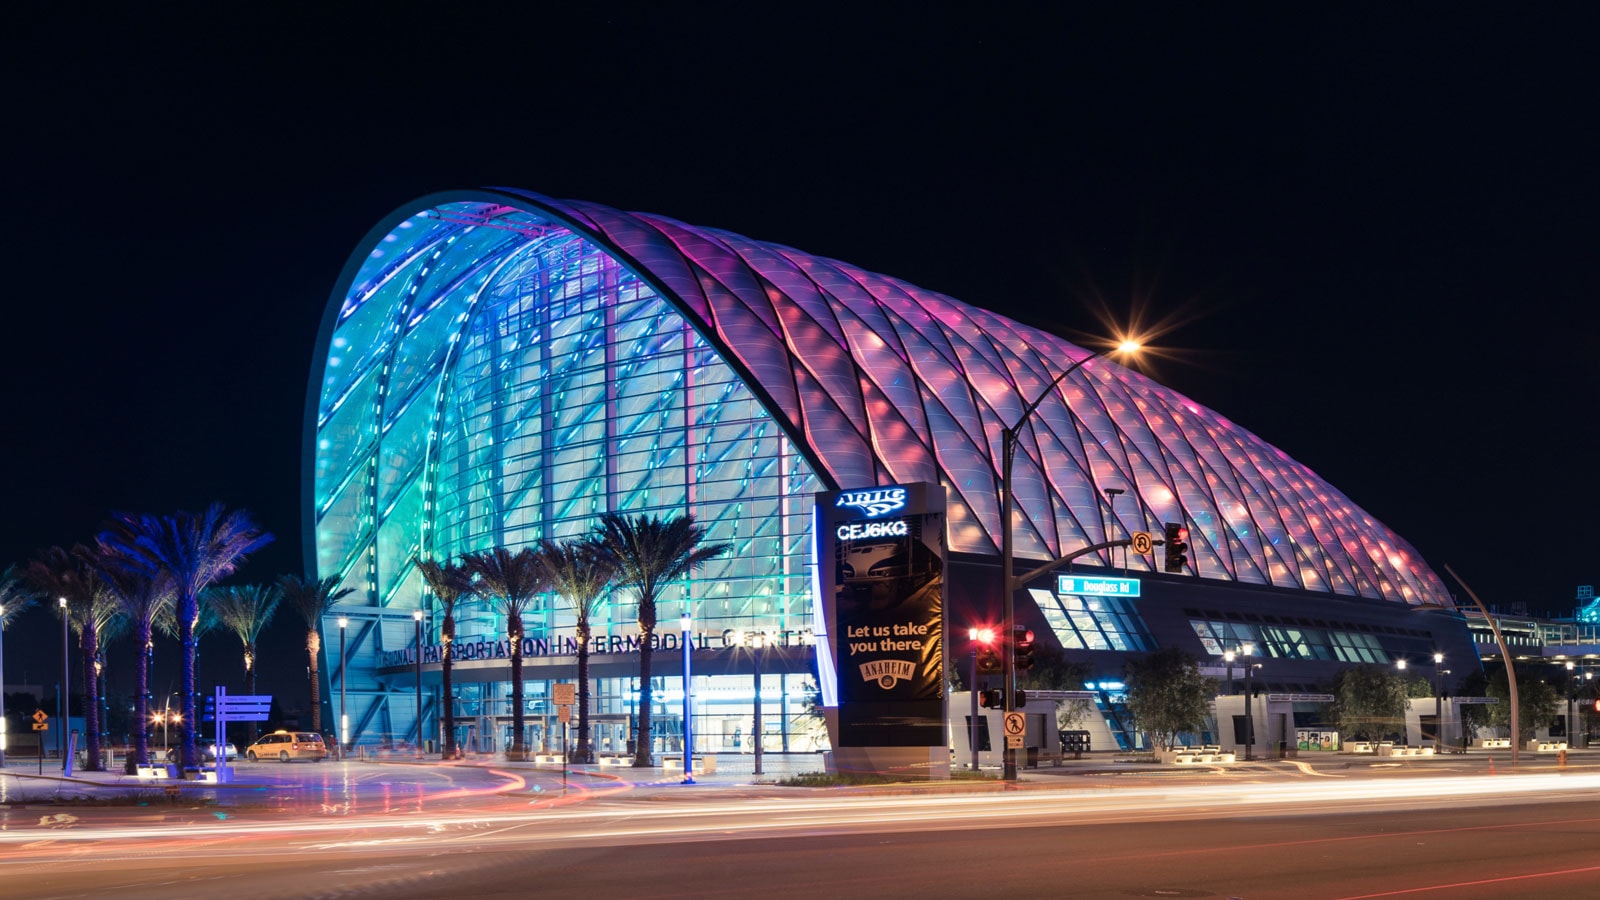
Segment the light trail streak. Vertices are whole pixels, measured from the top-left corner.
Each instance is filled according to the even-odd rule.
[[[1177,818],[1199,814],[1228,817],[1368,808],[1372,804],[1404,800],[1413,808],[1503,801],[1509,795],[1530,799],[1591,799],[1585,792],[1600,791],[1600,774],[1568,774],[1442,777],[1423,780],[1348,779],[1335,782],[1085,790],[1045,790],[955,795],[897,795],[846,794],[736,799],[710,794],[692,799],[668,796],[657,802],[574,807],[560,797],[534,806],[495,812],[411,813],[404,817],[260,822],[240,821],[55,829],[21,828],[0,832],[0,844],[36,848],[88,841],[145,841],[172,851],[195,839],[312,838],[421,829],[437,838],[441,830],[466,829],[460,836],[482,841],[516,830],[518,841],[585,841],[651,837],[664,840],[692,840],[704,837],[845,828],[886,827],[921,830],[1013,826],[1024,820],[1049,824],[1054,818],[1080,825],[1092,819]]]
[[[1440,884],[1358,895],[1341,898],[1338,900],[1370,900],[1376,898],[1462,889],[1472,887],[1582,874],[1600,871],[1600,866],[1585,867],[1524,874],[1519,875]]]

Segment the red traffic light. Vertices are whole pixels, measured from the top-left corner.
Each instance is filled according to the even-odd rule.
[[[992,644],[995,639],[995,632],[990,628],[979,628],[975,627],[969,629],[969,639],[978,643],[985,644]]]

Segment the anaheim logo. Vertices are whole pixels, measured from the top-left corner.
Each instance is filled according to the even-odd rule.
[[[869,682],[876,681],[879,687],[886,690],[894,687],[899,680],[911,680],[914,674],[915,665],[912,661],[898,660],[880,660],[859,665],[859,669],[864,680]]]

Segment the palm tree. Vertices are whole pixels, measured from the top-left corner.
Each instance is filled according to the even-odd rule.
[[[577,702],[579,719],[575,762],[592,763],[594,758],[589,731],[589,658],[592,614],[597,610],[615,571],[611,560],[591,537],[561,542],[545,539],[538,544],[536,551],[549,575],[553,590],[567,599],[575,611],[578,668]]]
[[[529,547],[514,553],[502,546],[488,550],[464,556],[461,560],[474,579],[472,592],[493,602],[498,612],[505,620],[510,653],[513,725],[514,733],[508,758],[521,759],[527,755],[523,736],[525,721],[522,652],[523,625],[522,614],[535,596],[550,589],[549,576],[536,553]]]
[[[272,541],[272,535],[262,531],[244,510],[228,512],[217,502],[198,514],[182,511],[164,516],[124,514],[118,517],[125,527],[107,531],[108,540],[102,541],[110,551],[151,578],[166,577],[173,591],[179,641],[182,645],[181,676],[182,700],[181,761],[185,769],[197,765],[196,747],[195,670],[196,641],[195,630],[200,614],[200,594],[208,587],[233,573],[248,554]]]
[[[101,657],[100,629],[108,625],[119,612],[115,599],[93,564],[93,551],[80,545],[69,550],[51,546],[28,565],[26,576],[39,593],[66,600],[65,606],[57,606],[58,613],[65,616],[68,625],[78,636],[83,668],[86,771],[101,771],[99,673],[105,660]]]
[[[457,752],[455,740],[453,708],[453,641],[455,634],[455,608],[460,599],[471,593],[472,577],[464,564],[423,559],[418,562],[419,570],[438,603],[441,614],[441,664],[444,729],[443,754],[446,759],[454,758]]]
[[[271,620],[283,596],[278,585],[248,585],[213,588],[209,595],[209,604],[221,626],[232,632],[242,642],[244,653],[245,695],[255,695],[258,656],[257,643],[261,632]],[[248,724],[247,739],[253,744],[258,734],[258,724],[252,720]]]
[[[11,623],[19,615],[33,606],[36,600],[37,594],[27,583],[14,565],[0,573],[0,630]]]
[[[13,565],[0,574],[0,634],[19,616],[34,605],[36,594]],[[4,698],[0,695],[0,718],[4,718]],[[0,746],[0,766],[3,766],[5,759],[4,748]]]
[[[331,576],[320,580],[287,575],[279,579],[278,584],[286,604],[300,615],[307,628],[306,648],[308,652],[312,714],[312,730],[321,733],[321,703],[318,661],[321,646],[320,629],[322,621],[334,604],[353,592],[353,588],[338,589],[339,576]]]
[[[635,751],[634,767],[651,767],[650,713],[652,701],[651,667],[654,635],[657,625],[657,599],[664,585],[701,567],[706,562],[729,551],[732,546],[725,543],[702,546],[707,530],[694,524],[693,516],[685,514],[668,519],[647,515],[627,517],[617,513],[606,513],[596,527],[595,539],[616,570],[615,583],[636,593],[638,600],[639,654],[640,663],[639,736]],[[685,771],[693,764],[686,758]]]
[[[139,648],[135,679],[135,727],[132,760],[139,765],[149,765],[149,681],[153,657],[153,634],[156,621],[171,604],[173,599],[170,583],[163,577],[150,578],[141,567],[128,565],[127,561],[108,550],[104,533],[94,555],[95,565],[121,611],[123,619],[132,629]],[[125,540],[132,541],[132,536],[124,535]],[[126,527],[126,522],[112,527]]]

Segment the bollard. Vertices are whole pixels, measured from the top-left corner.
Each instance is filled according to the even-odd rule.
[[[1566,768],[1567,760],[1567,750],[1564,748],[1559,750],[1557,756],[1558,768],[1563,770]]]

